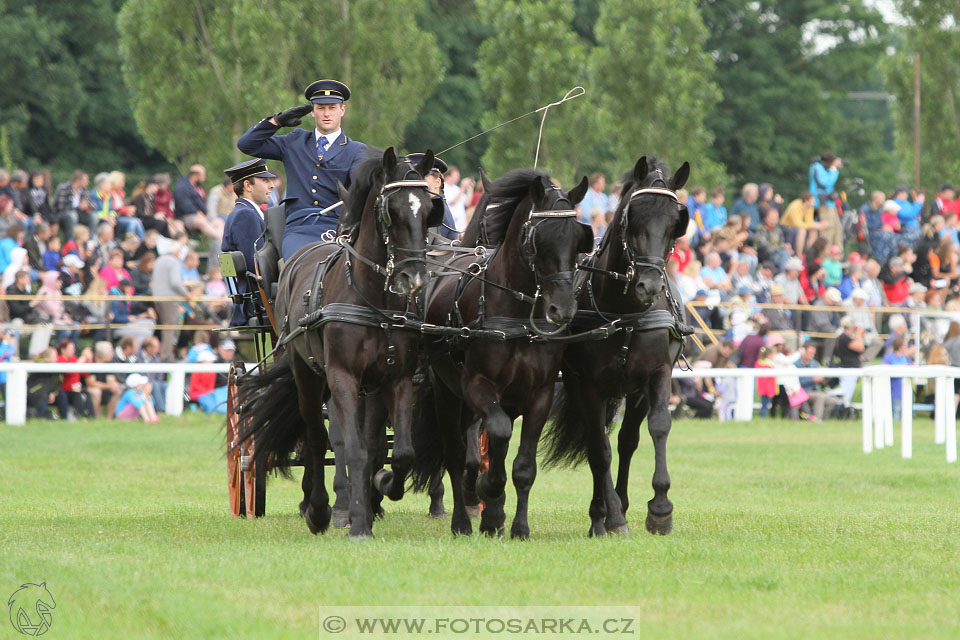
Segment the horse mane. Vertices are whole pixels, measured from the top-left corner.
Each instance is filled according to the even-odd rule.
[[[485,244],[498,245],[502,243],[506,235],[507,230],[520,202],[529,195],[530,184],[537,178],[550,180],[549,175],[537,169],[522,168],[512,170],[492,182],[491,187],[485,194],[487,205],[480,215],[474,215],[463,235],[463,245],[472,246],[479,243],[483,231]],[[498,200],[494,207],[490,208],[489,202],[492,198]]]
[[[348,197],[344,205],[344,211],[338,223],[338,235],[345,234],[351,237],[351,242],[356,239],[356,231],[359,229],[367,199],[372,188],[377,184],[381,177],[384,150],[370,146],[364,159],[354,167],[351,176],[351,185],[348,191]],[[398,157],[398,162],[406,162],[402,157]]]

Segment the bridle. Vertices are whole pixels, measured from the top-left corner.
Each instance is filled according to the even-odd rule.
[[[381,188],[374,205],[374,210],[377,227],[387,250],[387,259],[385,265],[378,264],[361,255],[350,243],[348,236],[342,235],[337,238],[337,243],[346,249],[348,257],[352,256],[385,277],[384,286],[384,292],[388,289],[391,277],[396,270],[406,263],[413,262],[425,263],[427,248],[418,249],[396,246],[389,232],[392,222],[389,212],[389,199],[403,190],[409,188],[419,188],[428,189],[428,184],[414,169],[410,168],[402,179],[385,183]],[[396,254],[410,256],[396,260]],[[411,178],[411,173],[419,179]]]

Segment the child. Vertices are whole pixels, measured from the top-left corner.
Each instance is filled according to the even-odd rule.
[[[778,395],[778,386],[774,377],[757,377],[757,388],[761,402],[760,417],[767,417],[769,409],[772,403],[772,399]],[[773,351],[771,347],[762,347],[759,352],[759,356],[755,366],[758,368],[764,368],[768,369],[773,368],[771,357]]]
[[[60,261],[61,241],[59,237],[55,235],[47,241],[47,249],[43,254],[42,258],[43,266],[45,271],[59,271],[60,267]]]
[[[825,272],[824,283],[825,287],[839,287],[843,277],[843,270],[842,261],[843,255],[842,248],[837,245],[833,245],[830,249],[828,258],[824,259],[821,265]]]
[[[122,419],[134,419],[139,417],[148,424],[156,424],[158,419],[151,394],[151,385],[145,375],[134,373],[127,376],[125,383],[126,389],[116,404],[115,417]]]
[[[910,348],[905,340],[901,337],[897,337],[892,341],[891,350],[883,359],[883,364],[890,365],[912,365],[913,361],[909,354]],[[902,408],[902,397],[903,391],[902,378],[891,378],[891,394],[893,419],[898,420],[901,418]]]
[[[713,233],[719,230],[726,224],[727,218],[727,211],[724,205],[725,195],[725,190],[723,186],[717,186],[711,192],[711,201],[704,206],[704,223],[709,232]]]

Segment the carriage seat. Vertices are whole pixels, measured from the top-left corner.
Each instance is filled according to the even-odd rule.
[[[264,213],[265,224],[264,241],[263,247],[255,252],[255,258],[258,270],[263,282],[264,288],[269,298],[268,302],[272,305],[276,298],[280,269],[280,264],[282,241],[285,225],[285,200],[278,205],[267,209]]]

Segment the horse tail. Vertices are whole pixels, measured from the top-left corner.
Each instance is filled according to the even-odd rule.
[[[424,375],[423,380],[418,387],[415,401],[412,442],[415,454],[410,476],[412,490],[418,492],[427,491],[433,477],[444,470],[444,456],[441,426],[437,417],[433,387],[429,375]]]
[[[240,407],[241,427],[240,437],[243,441],[253,437],[255,444],[254,460],[257,465],[268,465],[268,459],[275,461],[287,460],[291,454],[297,450],[298,444],[306,434],[307,426],[299,411],[298,391],[289,357],[295,357],[283,354],[258,375],[247,375],[239,381],[238,396],[245,399]],[[283,464],[279,465],[271,465],[285,476],[290,477],[289,467]]]
[[[587,461],[587,454],[590,444],[589,420],[581,399],[581,394],[567,394],[564,384],[556,393],[551,413],[552,420],[548,422],[544,435],[546,447],[543,459],[546,466],[550,467],[567,466],[575,467]],[[606,400],[604,421],[607,433],[611,430],[619,405],[619,398],[614,397]]]

